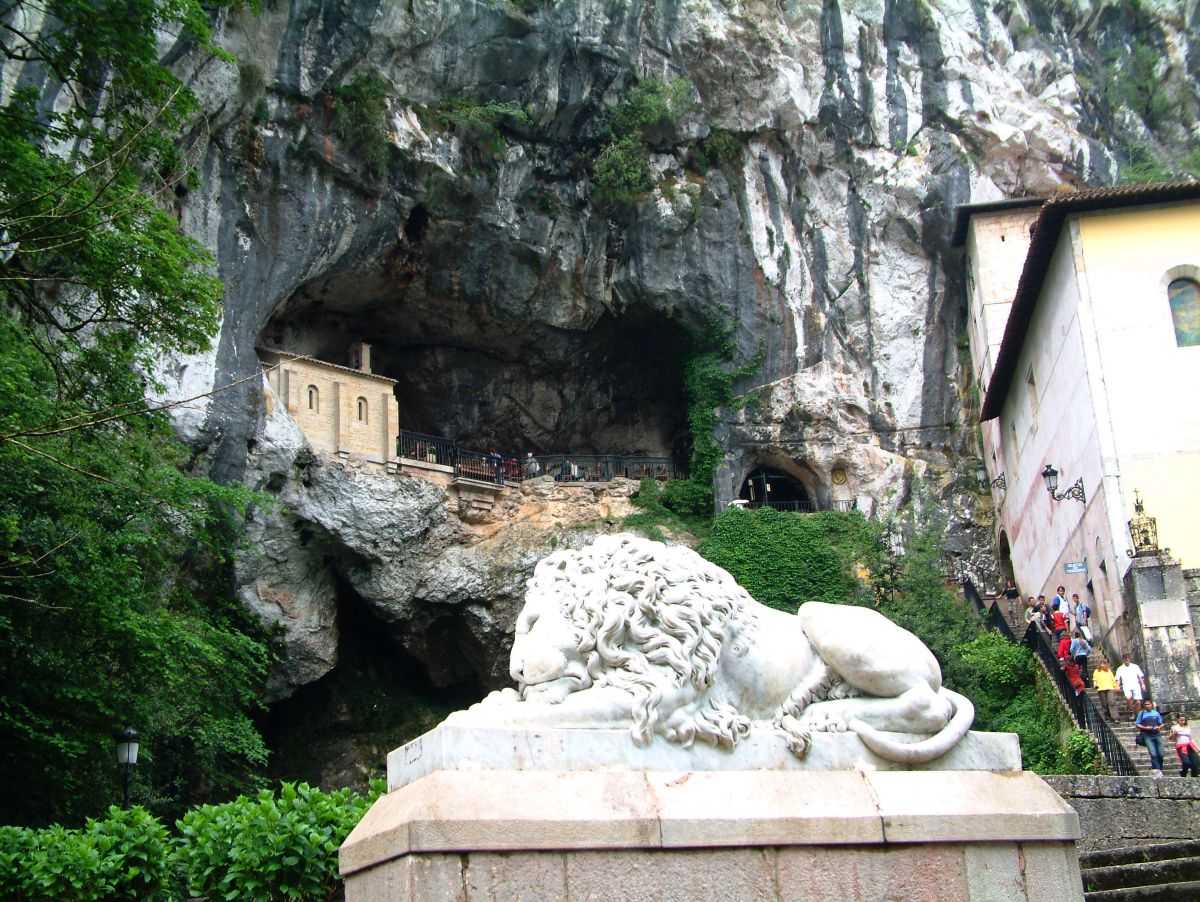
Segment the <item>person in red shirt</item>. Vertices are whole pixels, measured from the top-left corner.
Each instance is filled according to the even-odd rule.
[[[1054,609],[1052,616],[1053,627],[1055,634],[1055,638],[1060,639],[1066,634],[1068,626],[1065,614],[1060,609]]]
[[[1069,653],[1071,641],[1069,637],[1064,633],[1058,642],[1057,653],[1057,658],[1061,666],[1066,664],[1071,658]]]

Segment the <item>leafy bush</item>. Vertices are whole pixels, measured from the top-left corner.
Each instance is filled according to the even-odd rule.
[[[127,900],[136,902],[157,898],[165,886],[168,875],[168,839],[165,827],[140,806],[124,811],[113,806],[104,820],[90,820],[82,830],[71,830],[57,825],[39,830],[14,827],[0,827],[0,894],[5,898],[20,898],[34,902],[70,899],[79,902],[90,900]]]
[[[629,93],[624,103],[613,112],[613,133],[619,139],[634,137],[653,146],[662,144],[687,110],[690,84],[686,79],[678,78],[667,82],[653,78],[640,81]]]
[[[533,125],[530,116],[515,102],[488,101],[483,103],[469,99],[458,98],[443,102],[435,114],[440,123],[453,129],[464,142],[486,150],[492,156],[503,150],[504,141],[501,131],[501,125],[506,122],[519,126]]]
[[[748,510],[730,507],[714,523],[711,537],[702,544],[699,550],[702,556],[725,569],[757,600],[771,607],[791,612],[801,603],[808,600],[843,601],[854,595],[858,584],[851,572],[848,547],[840,544],[836,545],[833,537],[871,528],[861,514],[830,512],[814,515],[782,512],[767,508]]]
[[[692,148],[689,162],[696,171],[703,173],[714,168],[724,168],[732,165],[740,159],[742,151],[742,143],[734,133],[726,129],[713,128],[708,136]]]
[[[600,153],[595,163],[593,174],[593,186],[596,199],[602,203],[612,204],[633,202],[653,188],[646,146],[639,138],[629,136],[609,144]]]
[[[180,838],[174,857],[175,864],[186,876],[192,895],[206,895],[227,900],[311,900],[332,899],[341,891],[337,865],[337,849],[383,789],[380,783],[366,797],[347,789],[326,793],[303,784],[284,783],[278,794],[263,789],[253,800],[244,796],[226,804],[202,806],[191,810],[178,823]]]
[[[371,179],[381,179],[386,172],[389,148],[387,114],[387,87],[377,73],[370,72],[334,90],[335,109],[339,120],[339,135],[352,144],[354,152],[358,155]]]
[[[1069,773],[1091,774],[1102,773],[1104,769],[1100,749],[1091,735],[1085,731],[1075,728],[1067,735],[1066,746],[1066,756]]]

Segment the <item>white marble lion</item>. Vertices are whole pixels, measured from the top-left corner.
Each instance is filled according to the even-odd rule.
[[[800,758],[807,754],[813,731],[853,731],[870,750],[890,761],[911,764],[927,762],[947,753],[969,730],[975,711],[968,699],[943,687],[939,664],[921,640],[869,608],[808,602],[793,616],[759,604],[724,571],[688,549],[623,534],[601,538],[582,550],[559,550],[537,563],[517,625],[509,670],[520,689],[498,691],[461,716],[468,720],[522,727],[629,727],[637,744],[648,744],[655,734],[689,746],[696,739],[730,749],[755,725],[781,730],[791,751]],[[896,737],[891,733],[922,734],[926,737]]]

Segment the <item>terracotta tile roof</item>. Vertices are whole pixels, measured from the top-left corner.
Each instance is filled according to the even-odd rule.
[[[336,364],[306,355],[297,354],[276,348],[257,346],[256,350],[260,356],[267,355],[275,355],[282,358],[305,361],[329,368],[351,373],[363,377],[390,384],[395,384],[397,380],[386,377],[379,374],[366,372],[350,367]]]
[[[1016,367],[1052,256],[1057,246],[1062,226],[1069,215],[1099,210],[1185,201],[1200,198],[1200,182],[1190,181],[1175,183],[1110,187],[1047,197],[1031,230],[1032,237],[980,414],[981,421],[995,418],[1001,413],[1016,371]]]

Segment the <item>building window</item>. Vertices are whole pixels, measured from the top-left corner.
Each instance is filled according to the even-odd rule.
[[[360,422],[367,423],[368,421],[368,403],[366,399],[360,396],[357,400],[357,417]]]
[[[319,393],[317,387],[313,385],[310,385],[307,390],[308,404],[308,409],[319,413]]]
[[[1200,284],[1189,278],[1179,278],[1170,282],[1167,290],[1177,345],[1181,347],[1200,345]]]

